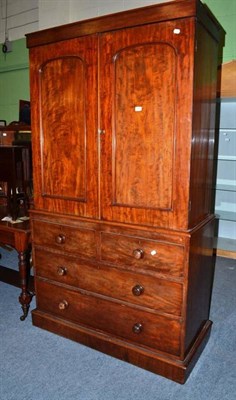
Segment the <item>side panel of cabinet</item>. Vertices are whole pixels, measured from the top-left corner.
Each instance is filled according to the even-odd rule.
[[[212,213],[213,209],[214,182],[213,178],[214,156],[214,149],[216,122],[216,104],[217,82],[218,48],[218,44],[202,25],[198,24],[197,29],[197,44],[195,62],[193,116],[193,132],[192,143],[191,166],[191,177],[190,194],[191,206],[189,218],[189,227],[192,227]]]
[[[32,104],[34,172],[34,195],[36,208],[56,212],[93,217],[98,216],[98,167],[97,144],[97,36],[92,36],[39,47],[30,50],[31,74],[31,96],[34,100]]]
[[[100,60],[101,110],[101,127],[104,133],[101,137],[101,179],[102,219],[156,225],[161,227],[186,228],[188,213],[189,165],[190,156],[192,81],[193,51],[193,20],[179,20],[123,30],[102,35],[100,44],[101,54]]]
[[[208,320],[209,316],[213,281],[214,277],[215,263],[213,244],[214,220],[211,220],[206,224],[192,234],[190,241],[189,261],[187,298],[186,301],[186,317],[185,332],[184,349],[185,355],[196,339],[199,333]]]

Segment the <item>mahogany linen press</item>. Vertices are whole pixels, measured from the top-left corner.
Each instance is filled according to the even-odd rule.
[[[31,212],[31,220],[37,308],[32,312],[33,324],[178,382],[184,383],[207,342],[212,325],[209,314],[214,271],[213,237],[214,233],[213,192],[217,70],[224,39],[224,31],[206,6],[197,0],[179,0],[104,16],[44,30],[26,35],[30,58],[31,105],[34,184],[34,208]]]

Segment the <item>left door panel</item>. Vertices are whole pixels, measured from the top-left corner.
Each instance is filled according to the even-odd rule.
[[[98,216],[98,163],[97,138],[97,36],[91,36],[48,45],[35,49],[30,49],[31,71],[31,79],[32,97],[35,101],[32,105],[32,118],[34,174],[34,200],[36,208],[54,212],[84,216],[93,218]]]

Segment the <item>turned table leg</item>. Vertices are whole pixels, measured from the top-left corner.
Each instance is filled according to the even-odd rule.
[[[21,293],[19,297],[19,301],[22,307],[23,313],[23,315],[19,318],[23,321],[24,321],[28,314],[28,312],[31,300],[32,300],[33,294],[28,291],[28,283],[30,271],[30,264],[29,260],[30,252],[28,251],[19,251],[18,253],[19,265],[19,269],[21,288]]]

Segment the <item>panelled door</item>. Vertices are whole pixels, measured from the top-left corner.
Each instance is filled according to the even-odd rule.
[[[167,227],[186,228],[188,216],[188,186],[191,133],[191,101],[192,85],[191,64],[193,60],[193,21],[178,20],[103,34],[100,39],[100,96],[101,116],[100,120],[101,164],[101,214],[103,219],[131,223],[135,223]]]
[[[30,55],[31,61],[31,84],[33,101],[32,106],[32,118],[34,169],[34,195],[36,208],[54,212],[92,217],[98,217],[98,167],[97,142],[97,35],[52,44],[31,49]]]

